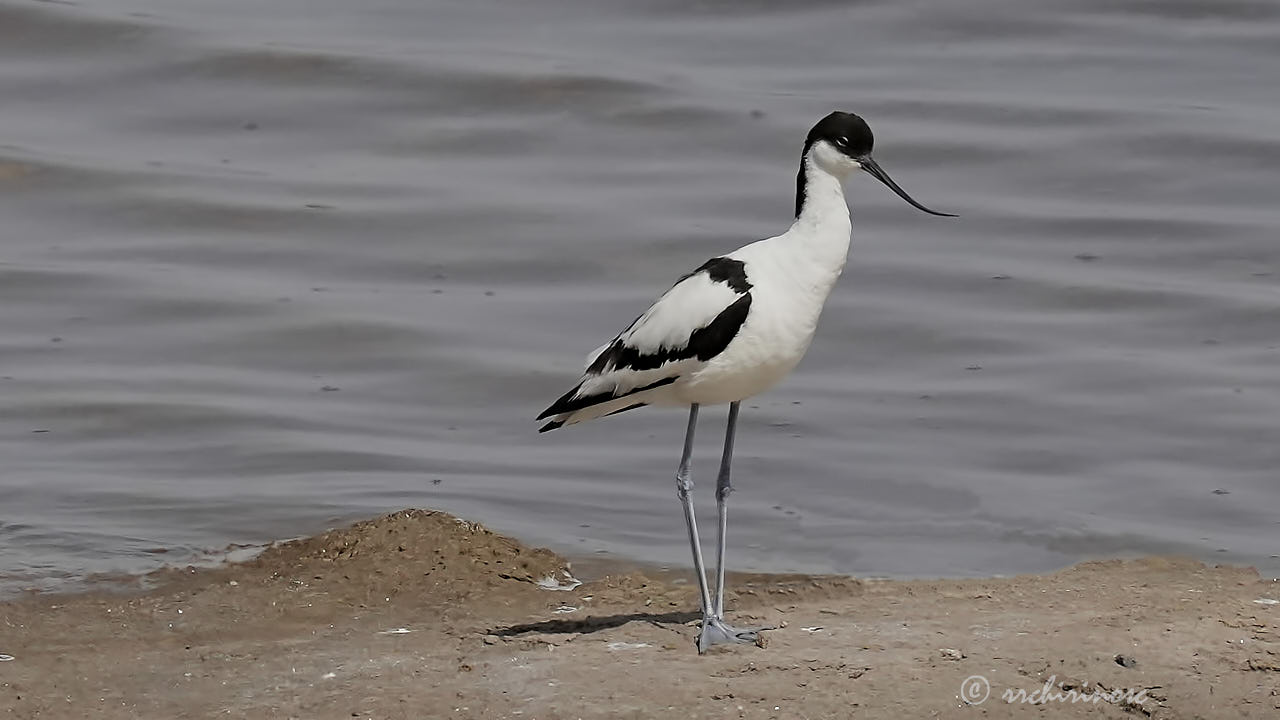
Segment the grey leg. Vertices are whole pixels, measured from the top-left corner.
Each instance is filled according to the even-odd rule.
[[[717,480],[718,531],[716,585],[711,614],[704,620],[698,643],[700,653],[717,644],[752,643],[758,642],[760,632],[773,627],[737,628],[724,622],[723,616],[725,560],[727,523],[727,499],[732,490],[730,479],[730,471],[739,406],[739,402],[733,402],[730,406],[727,423],[725,441],[721,465]]]
[[[676,478],[677,494],[683,506],[699,587],[701,604],[704,618],[711,616],[711,607],[706,578],[705,568],[690,491],[693,485],[690,476],[690,466],[699,404],[691,404],[683,452]]]
[[[730,472],[739,406],[739,402],[732,402],[729,409],[722,460],[717,479],[716,495],[718,510],[718,532],[716,581],[713,608],[713,617],[723,618],[725,561],[727,522],[727,498],[732,491],[730,480]]]

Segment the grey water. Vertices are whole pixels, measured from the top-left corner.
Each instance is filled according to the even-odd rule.
[[[867,176],[849,179],[854,248],[806,361],[780,386],[743,404],[730,523],[733,568],[888,576],[965,576],[1047,571],[1087,558],[1170,552],[1280,572],[1280,8],[1270,0],[681,1],[159,0],[0,0],[0,576],[5,588],[67,588],[104,573],[136,573],[237,543],[261,543],[408,506],[441,508],[568,554],[687,566],[687,548],[672,479],[685,422],[681,411],[649,409],[538,436],[533,416],[572,384],[588,351],[610,338],[678,277],[710,257],[788,227],[799,148],[809,125],[834,108],[862,113],[877,133],[876,158],[912,195],[960,220],[924,216]],[[724,410],[703,409],[695,496],[708,523]]]

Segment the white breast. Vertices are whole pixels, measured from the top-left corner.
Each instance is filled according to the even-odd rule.
[[[746,262],[747,276],[752,285],[752,305],[746,321],[730,345],[704,367],[685,379],[674,389],[680,402],[709,404],[731,402],[763,392],[784,378],[802,359],[815,334],[822,309],[844,266],[849,244],[848,221],[843,228],[837,227],[820,237],[798,233],[796,227],[784,235],[750,244],[728,256]]]

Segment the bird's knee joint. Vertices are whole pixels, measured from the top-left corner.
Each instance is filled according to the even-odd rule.
[[[693,483],[687,476],[677,475],[676,480],[677,496],[682,501],[686,500],[693,487]]]
[[[733,490],[731,484],[729,475],[723,472],[717,479],[716,498],[720,501],[726,500]]]

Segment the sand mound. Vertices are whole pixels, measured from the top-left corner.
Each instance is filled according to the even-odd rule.
[[[506,598],[508,603],[541,593],[540,584],[573,584],[568,562],[549,550],[529,547],[475,524],[438,511],[407,509],[314,536],[275,543],[250,560],[208,568],[187,567],[162,570],[147,576],[154,593],[187,595],[226,613],[257,606],[313,617],[335,607],[378,608],[393,600],[421,609],[462,610],[478,597]]]
[[[564,583],[570,581],[569,563],[549,550],[527,547],[513,539],[495,533],[478,524],[438,511],[412,509],[404,510],[311,537],[278,543],[246,563],[226,569],[230,572],[269,578],[288,578],[307,583],[340,577],[346,586],[353,582],[372,595],[414,594],[426,601],[455,602],[477,592],[490,592],[496,585],[511,583]]]

